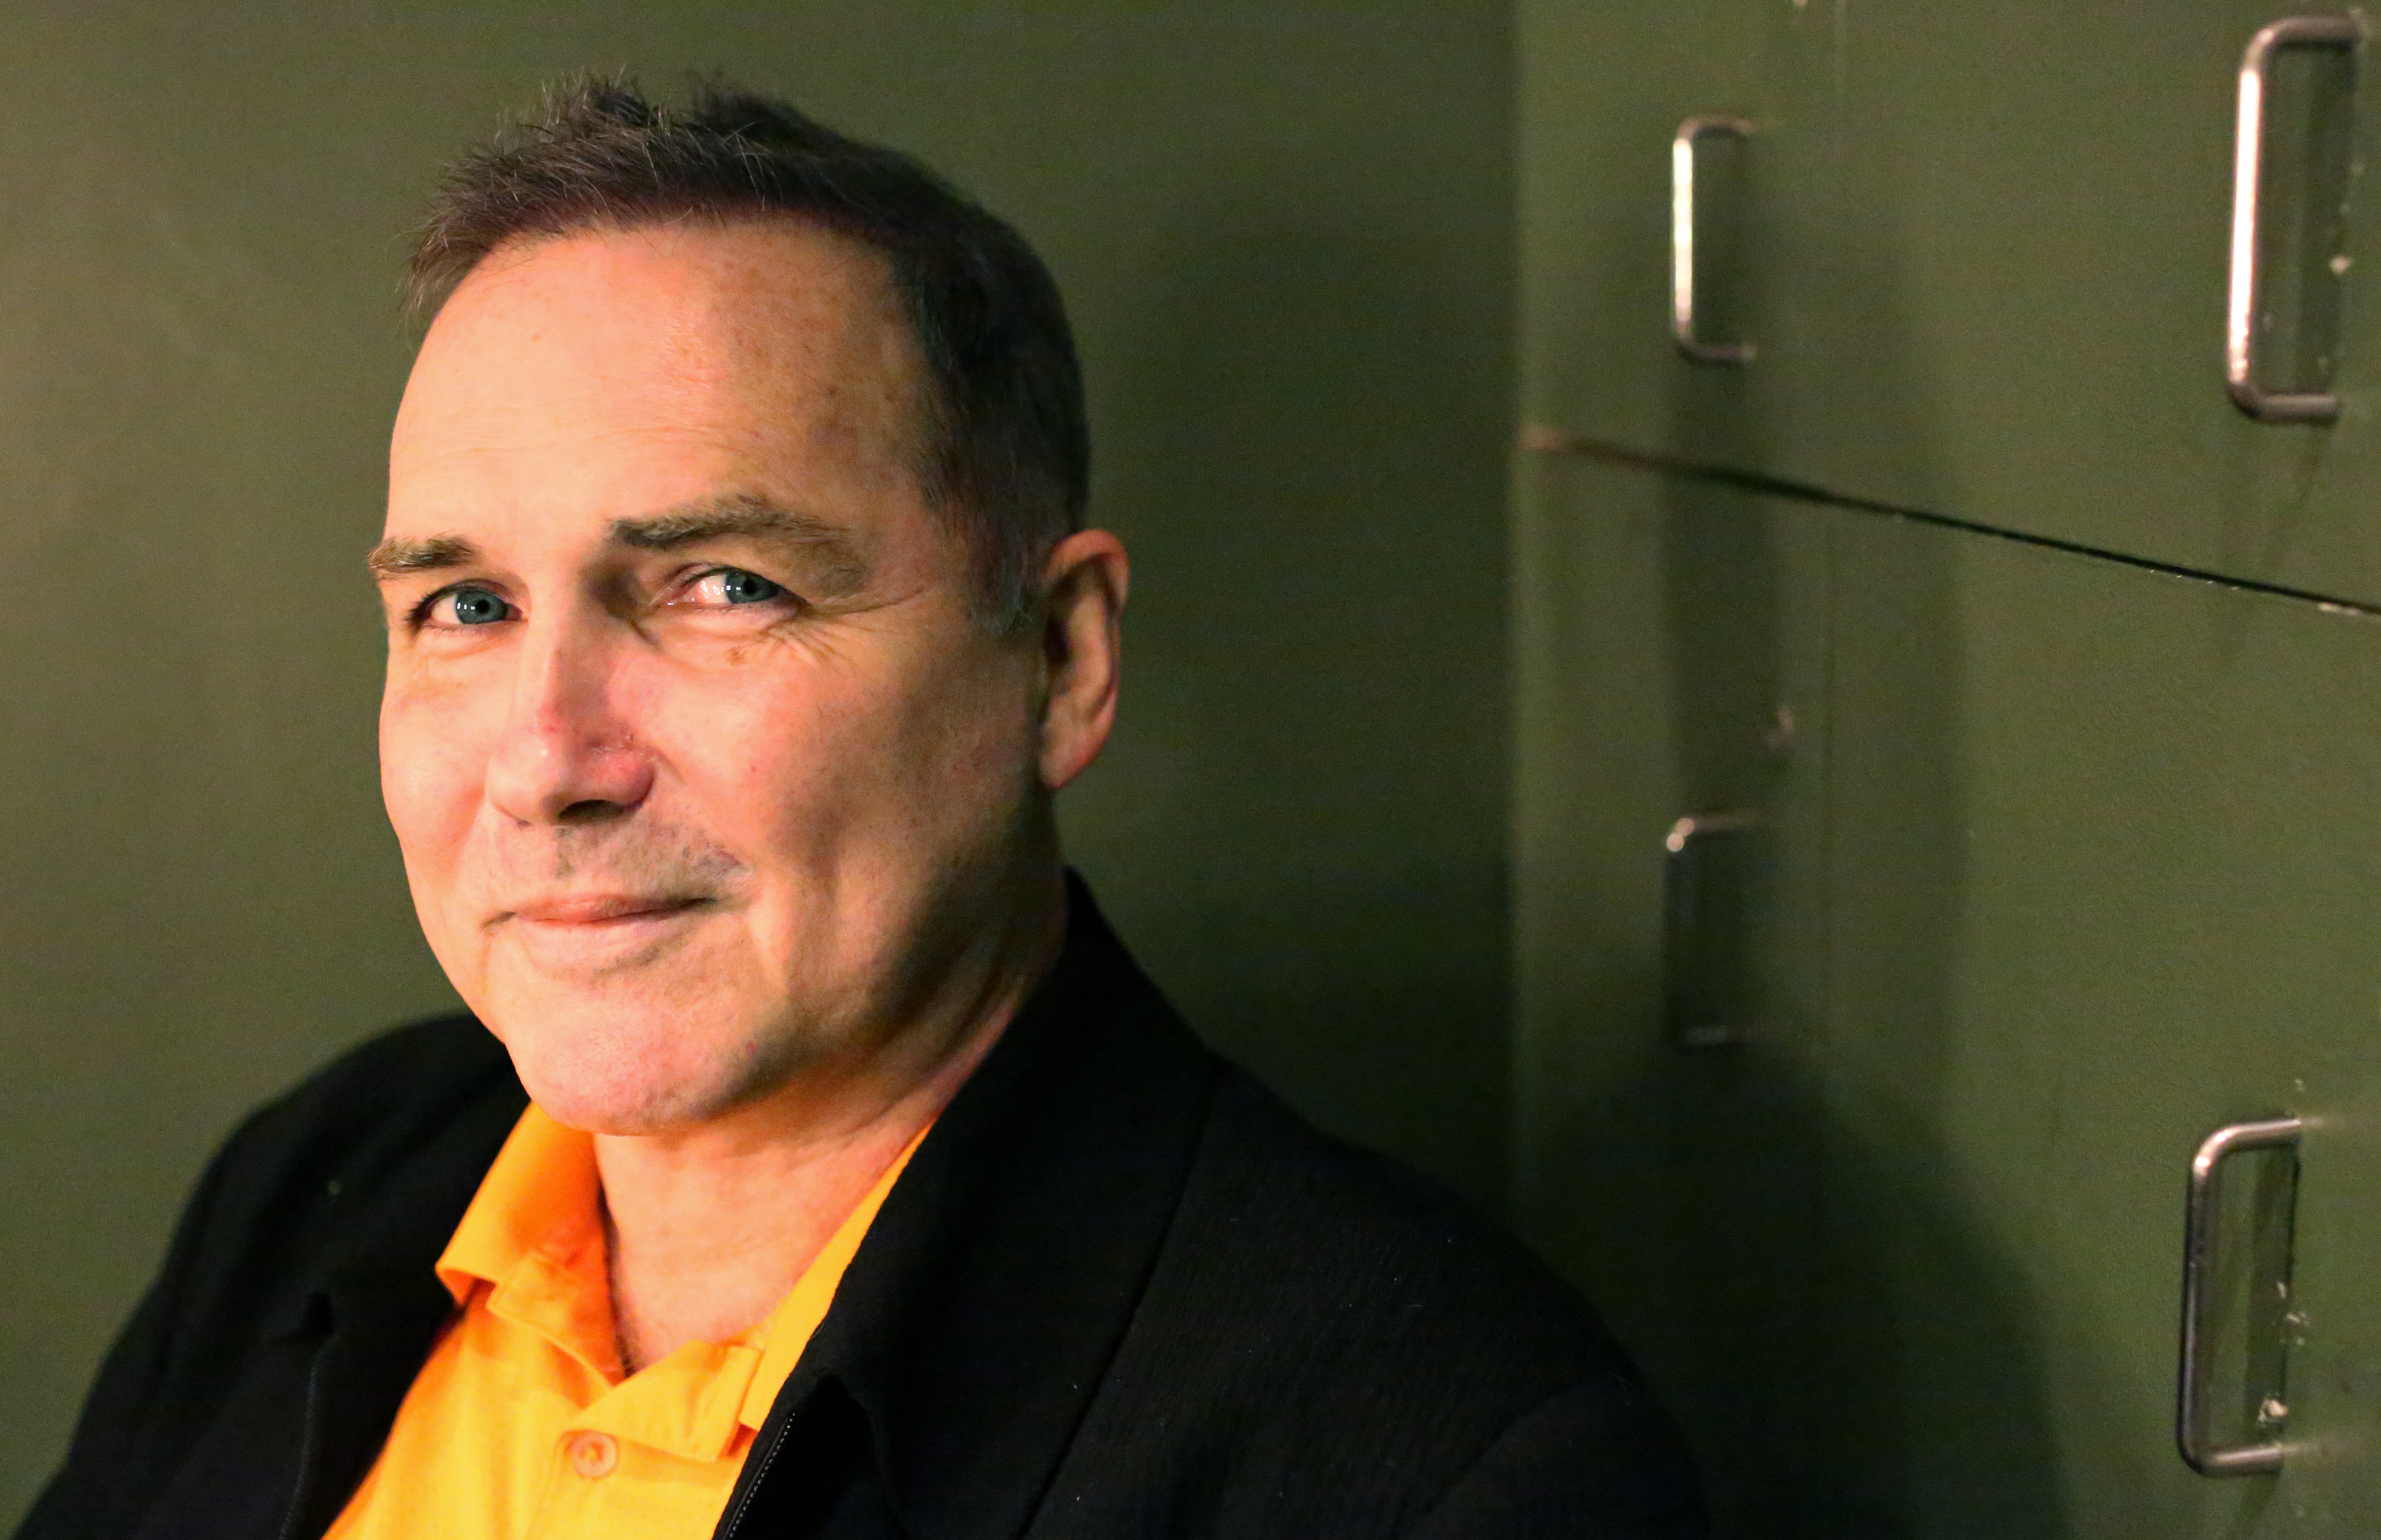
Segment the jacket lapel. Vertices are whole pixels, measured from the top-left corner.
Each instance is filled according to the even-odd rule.
[[[721,1526],[723,1535],[770,1483],[773,1452],[802,1467],[804,1429],[832,1425],[819,1403],[848,1398],[864,1416],[875,1472],[903,1528],[924,1540],[1006,1540],[1023,1530],[1108,1364],[1149,1276],[1184,1182],[1219,1070],[1108,931],[1081,884],[1070,879],[1069,934],[1059,962],[921,1146],[847,1273],[834,1305],[775,1407]]]
[[[323,1296],[325,1329],[316,1339],[306,1387],[302,1454],[289,1497],[283,1535],[291,1540],[311,1540],[326,1532],[375,1461],[402,1402],[455,1304],[432,1267],[435,1253],[418,1269],[341,1278]]]
[[[306,1397],[306,1457],[293,1492],[286,1534],[291,1540],[313,1540],[335,1520],[374,1461],[405,1397],[455,1306],[453,1297],[435,1275],[435,1264],[499,1149],[528,1103],[507,1061],[500,1078],[443,1132],[433,1151],[408,1166],[370,1207],[370,1220],[350,1240],[330,1251],[309,1292],[318,1302],[309,1314],[322,1325]]]

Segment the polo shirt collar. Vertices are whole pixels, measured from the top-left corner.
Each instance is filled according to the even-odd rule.
[[[458,1308],[466,1307],[475,1289],[489,1289],[487,1309],[541,1335],[600,1376],[616,1382],[616,1391],[592,1409],[587,1425],[695,1459],[718,1459],[738,1426],[758,1430],[830,1306],[847,1268],[925,1132],[911,1140],[834,1232],[786,1296],[763,1320],[731,1342],[689,1344],[645,1372],[679,1384],[656,1383],[641,1397],[621,1377],[602,1223],[601,1179],[592,1135],[559,1123],[533,1104],[527,1107],[492,1164],[434,1268]]]
[[[475,1287],[488,1288],[488,1309],[543,1337],[604,1379],[620,1378],[603,1236],[600,1182],[591,1135],[558,1123],[533,1104],[527,1108],[491,1166],[434,1268],[458,1307],[465,1306]]]
[[[591,1233],[600,1237],[600,1183],[591,1135],[564,1126],[532,1104],[526,1108],[489,1168],[434,1266],[438,1277],[458,1306],[466,1302],[476,1282],[501,1286],[524,1262],[542,1255],[553,1261],[576,1254]]]

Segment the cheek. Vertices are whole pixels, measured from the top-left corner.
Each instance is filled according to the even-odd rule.
[[[899,754],[888,752],[885,714],[864,683],[829,675],[763,679],[748,676],[717,681],[725,687],[659,691],[649,697],[644,720],[652,750],[682,788],[692,819],[749,859],[775,856],[808,867],[850,828],[853,812],[898,764]]]
[[[950,669],[906,699],[885,729],[897,763],[891,770],[907,788],[909,824],[945,854],[956,855],[1009,834],[1020,805],[1037,784],[1037,741],[1025,677],[1010,659],[995,654],[973,660],[974,667]]]
[[[1017,670],[1007,667],[952,668],[947,659],[894,678],[873,669],[800,671],[760,691],[751,681],[672,710],[665,752],[721,837],[757,851],[767,850],[818,878],[833,868],[905,866],[935,860],[984,829],[987,818],[1006,822],[1008,783],[1030,783],[1034,745]]]
[[[475,746],[468,715],[456,712],[452,700],[409,691],[393,682],[384,699],[380,718],[381,782],[385,805],[409,874],[418,886],[430,874],[448,869],[473,823],[484,784],[485,746]]]

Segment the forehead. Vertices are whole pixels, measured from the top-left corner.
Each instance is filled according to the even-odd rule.
[[[724,483],[800,498],[822,490],[866,497],[910,484],[921,365],[884,256],[849,237],[783,221],[732,225],[672,225],[576,235],[500,249],[463,281],[437,315],[418,356],[392,439],[390,523],[439,522],[476,508],[546,507],[604,520],[720,491]]]

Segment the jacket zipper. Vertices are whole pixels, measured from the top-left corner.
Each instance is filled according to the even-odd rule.
[[[724,1526],[715,1532],[715,1540],[736,1540],[744,1517],[765,1481],[788,1435],[793,1420],[790,1415],[778,1428],[766,1448],[759,1451],[760,1462],[754,1471],[753,1479],[744,1491]],[[281,1540],[290,1540],[286,1534]]]

